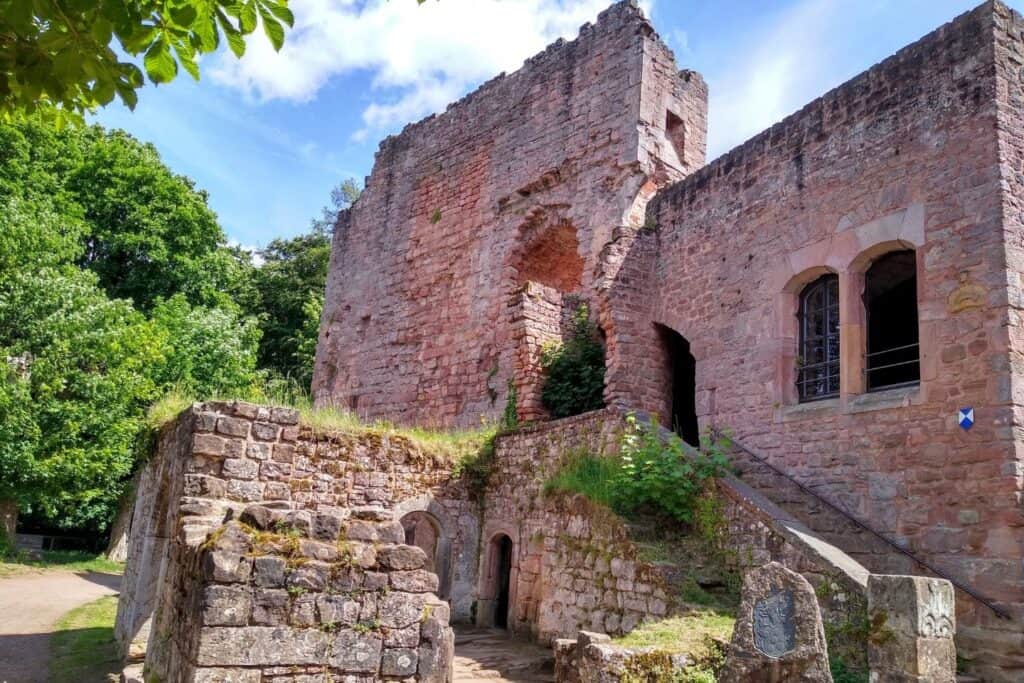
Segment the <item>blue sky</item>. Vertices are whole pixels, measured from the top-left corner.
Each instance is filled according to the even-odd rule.
[[[297,23],[280,54],[258,35],[241,62],[223,53],[202,60],[203,78],[198,84],[183,74],[170,85],[146,88],[134,113],[115,103],[94,118],[108,127],[123,128],[156,146],[171,169],[194,178],[206,192],[230,238],[248,246],[265,246],[272,238],[302,233],[341,179],[369,175],[379,139],[433,112],[502,70],[510,71],[560,35],[571,39],[583,22],[593,20],[609,0],[440,0],[419,6],[412,0],[291,0]],[[641,3],[675,53],[680,67],[701,71],[710,87],[709,160],[976,4],[981,0],[649,0]],[[1012,0],[1009,5],[1024,10],[1024,0]]]

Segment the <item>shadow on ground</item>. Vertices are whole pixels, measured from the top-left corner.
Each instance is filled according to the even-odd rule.
[[[504,630],[477,629],[456,626],[454,681],[458,683],[469,683],[475,681],[513,681],[527,683],[551,683],[554,679],[554,663],[552,651],[534,644],[512,639]]]

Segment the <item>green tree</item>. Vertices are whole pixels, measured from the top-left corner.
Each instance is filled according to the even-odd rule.
[[[311,380],[328,267],[333,229],[339,213],[355,202],[361,191],[355,179],[346,179],[332,190],[330,204],[322,209],[321,217],[312,220],[309,233],[294,238],[273,240],[260,254],[264,262],[252,275],[258,294],[258,307],[249,311],[259,316],[262,333],[259,359],[261,367],[269,369],[280,377],[288,378],[307,389]]]
[[[0,345],[9,366],[17,366],[17,378],[8,370],[4,390],[10,410],[21,410],[17,418],[39,436],[29,440],[30,450],[18,450],[11,437],[2,433],[4,457],[16,465],[0,468],[3,479],[0,489],[15,490],[20,503],[32,505],[67,528],[100,528],[111,518],[112,506],[134,464],[133,447],[145,408],[160,393],[151,372],[163,359],[160,337],[151,324],[127,302],[108,299],[92,274],[72,269],[47,269],[15,272],[0,280]],[[26,397],[32,415],[23,415]]]
[[[155,302],[183,292],[193,304],[225,306],[250,303],[256,293],[250,282],[251,256],[239,249],[226,247],[226,237],[209,205],[206,193],[198,190],[190,179],[173,173],[165,166],[155,148],[119,131],[108,132],[99,127],[58,130],[40,121],[23,121],[9,125],[0,125],[0,204],[18,197],[66,224],[67,236],[77,235],[81,245],[75,261],[97,274],[104,289],[114,298],[130,298],[141,310],[149,310]]]
[[[69,0],[0,0],[0,120],[8,120],[21,114],[44,110],[59,122],[69,115],[76,119],[86,111],[110,103],[115,96],[132,109],[137,102],[137,92],[144,84],[146,75],[153,84],[170,82],[182,68],[197,80],[200,74],[197,56],[215,51],[223,39],[237,57],[245,52],[245,38],[260,26],[276,50],[282,47],[286,26],[293,26],[294,19],[286,0],[99,0],[92,2]],[[141,56],[144,72],[130,58]]]
[[[153,309],[152,320],[163,336],[164,357],[154,376],[160,387],[174,387],[187,395],[203,397],[221,395],[246,398],[258,393],[257,349],[260,333],[255,320],[251,318],[242,318],[232,309],[191,306],[183,295],[179,294],[166,301],[159,302]]]

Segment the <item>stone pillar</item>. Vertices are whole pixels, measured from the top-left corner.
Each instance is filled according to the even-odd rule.
[[[541,393],[544,376],[541,364],[541,357],[546,346],[562,341],[562,295],[557,289],[528,281],[516,295],[518,299],[514,302],[512,323],[514,340],[516,345],[514,374],[517,393],[517,416],[521,423],[546,419],[548,414],[541,400]]]
[[[804,577],[775,562],[748,571],[744,577],[741,603],[728,654],[720,681],[763,681],[773,683],[832,683],[822,619],[813,587]]]
[[[869,637],[869,664],[872,683],[954,683],[956,679],[955,647],[953,638],[955,633],[955,603],[953,585],[947,580],[916,576],[871,575],[868,580],[868,608],[871,630]]]

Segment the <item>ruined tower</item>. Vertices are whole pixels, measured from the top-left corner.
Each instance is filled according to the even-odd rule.
[[[573,294],[596,305],[597,292],[614,276],[620,254],[612,247],[618,235],[642,227],[645,205],[658,188],[704,165],[707,88],[698,73],[678,70],[671,53],[633,2],[620,2],[580,29],[577,40],[556,42],[512,74],[497,77],[438,115],[428,118],[383,141],[359,202],[338,219],[312,387],[317,403],[343,405],[365,417],[386,417],[408,423],[463,425],[502,414],[511,380],[524,418],[540,416],[536,361],[542,342],[558,337],[563,297]]]

